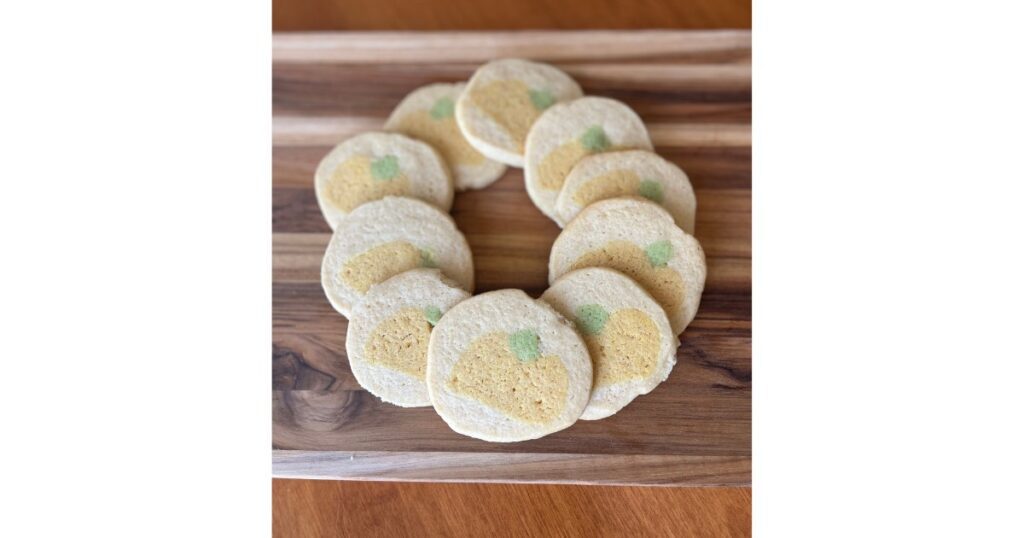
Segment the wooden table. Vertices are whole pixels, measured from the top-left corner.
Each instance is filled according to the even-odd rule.
[[[744,485],[750,482],[750,32],[657,32],[383,34],[277,34],[274,39],[273,261],[274,428],[274,476],[408,480],[558,482],[626,484]],[[464,80],[481,61],[500,56],[523,56],[558,64],[578,80],[587,93],[617,98],[631,105],[647,123],[658,152],[687,170],[698,196],[697,236],[708,255],[708,283],[698,316],[682,337],[677,366],[666,382],[610,419],[578,424],[540,440],[511,444],[491,444],[454,434],[431,409],[402,409],[384,404],[360,388],[349,371],[344,353],[345,319],[332,310],[319,287],[319,264],[330,233],[319,213],[312,190],[312,171],[334,143],[356,132],[379,128],[392,107],[409,91],[428,82]],[[546,260],[559,229],[531,206],[519,170],[512,170],[488,189],[457,194],[452,213],[473,249],[478,292],[507,287],[520,287],[537,297],[546,286]]]

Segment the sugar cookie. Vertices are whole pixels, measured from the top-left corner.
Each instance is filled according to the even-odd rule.
[[[328,298],[334,308],[347,317],[372,286],[402,272],[419,267],[438,268],[465,290],[472,291],[474,278],[472,257],[468,244],[450,216],[433,206],[417,199],[400,197],[387,197],[361,205],[340,222],[331,239],[322,262],[321,281]]]
[[[548,304],[531,298],[520,290],[500,290],[479,295],[460,303],[447,312],[434,329],[428,349],[427,382],[430,397],[435,409],[451,428],[461,434],[489,441],[506,442],[534,439],[566,428],[577,420],[588,402],[592,379],[592,366],[585,344],[572,325]]]
[[[584,157],[572,168],[556,201],[556,221],[563,227],[585,207],[594,202],[610,198],[633,195],[640,196],[659,204],[671,214],[679,227],[692,235],[695,227],[696,199],[693,188],[686,174],[676,165],[651,152],[642,150],[634,150],[596,154]]]
[[[524,145],[530,128],[543,111],[555,104],[580,97],[583,93],[577,83],[565,73],[550,65],[519,59],[503,59],[490,62],[477,69],[456,104],[456,119],[463,134],[472,146],[491,159],[516,167],[523,167]]]
[[[436,269],[414,269],[399,274],[371,287],[361,302],[353,309],[346,334],[346,350],[351,371],[363,388],[387,402],[404,407],[430,406],[425,380],[427,349],[432,328],[451,307],[469,297],[468,293],[446,278]]]
[[[566,317],[574,321],[587,346],[593,363],[594,381],[589,402],[580,418],[586,420],[601,419],[616,413],[639,395],[646,394],[667,378],[676,361],[675,357],[678,341],[661,306],[636,282],[619,272],[599,267],[591,267],[567,273],[557,280],[540,298]]]
[[[548,109],[536,122],[527,137],[524,172],[526,189],[533,203],[546,215],[556,221],[555,204],[564,182],[570,171],[579,160],[590,154],[627,149],[653,149],[648,134],[639,116],[626,105],[616,100],[598,97],[584,97],[570,102],[557,104]]]
[[[453,184],[448,171],[439,154],[428,144],[394,133],[369,132],[355,136],[340,143],[322,159],[315,173],[315,192],[320,209],[333,231],[337,226],[338,222],[360,205],[389,196],[405,196],[421,199],[445,211],[450,210],[453,200]]]
[[[549,260],[549,284],[571,271],[588,267],[606,267],[623,273],[637,282],[662,306],[676,335],[682,332],[695,316],[703,290],[707,271],[704,253],[698,241],[677,226],[668,212],[653,202],[638,198],[613,198],[591,204],[572,220],[554,241]]]
[[[440,153],[452,173],[455,190],[479,189],[487,186],[502,176],[506,169],[505,165],[489,159],[470,145],[463,136],[455,120],[455,104],[465,87],[465,83],[450,84],[438,83],[421,87],[408,94],[391,114],[385,125],[385,129],[406,135],[429,144]]]

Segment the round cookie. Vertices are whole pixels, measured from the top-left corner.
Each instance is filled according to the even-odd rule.
[[[346,350],[351,370],[361,386],[384,401],[403,407],[430,406],[430,401],[425,382],[428,344],[432,328],[451,307],[470,297],[468,293],[446,278],[436,269],[414,269],[399,274],[371,287],[362,301],[353,310],[347,329]]]
[[[508,289],[481,294],[460,303],[447,312],[433,330],[428,349],[427,376],[428,393],[436,411],[453,430],[464,435],[492,442],[508,442],[534,439],[566,428],[577,420],[588,402],[592,381],[592,366],[585,344],[569,322],[546,303],[531,298],[520,290]]]
[[[472,291],[474,282],[473,261],[468,244],[450,216],[433,206],[417,199],[391,196],[361,205],[340,222],[331,239],[324,256],[321,272],[321,282],[329,301],[338,312],[348,317],[353,307],[361,301],[371,286],[402,272],[419,267],[438,268],[465,290]]]
[[[369,132],[352,137],[339,144],[321,160],[315,174],[315,192],[320,209],[333,231],[344,217],[362,204],[389,196],[406,196],[421,199],[445,211],[451,208],[454,193],[451,177],[439,154],[427,144],[399,134],[375,132]]]
[[[570,102],[553,105],[538,119],[529,133],[526,143],[524,174],[527,191],[532,201],[545,215],[557,221],[555,210],[556,201],[566,178],[575,164],[584,157],[591,154],[628,149],[653,149],[646,129],[638,115],[626,105],[616,100],[598,97],[584,97]]]
[[[693,188],[686,174],[676,165],[649,151],[634,150],[597,154],[584,157],[572,168],[556,201],[556,221],[563,227],[586,206],[600,200],[631,195],[644,197],[664,207],[673,217],[677,225],[689,234],[693,234],[695,226],[696,200]]]
[[[574,321],[586,344],[593,363],[594,381],[589,402],[580,418],[586,420],[602,419],[616,413],[639,395],[647,394],[668,377],[676,361],[675,354],[678,341],[661,306],[638,284],[624,275],[609,269],[593,267],[567,273],[556,281],[540,298],[566,317]]]
[[[630,277],[643,287],[662,306],[676,335],[680,334],[696,315],[707,273],[704,253],[698,241],[675,225],[671,215],[657,204],[640,198],[615,198],[597,202],[587,207],[568,224],[554,242],[549,259],[549,284],[564,274],[574,270],[588,267],[604,267],[616,270]]]
[[[502,176],[507,168],[503,164],[489,159],[472,147],[463,136],[455,120],[455,104],[467,84],[463,83],[452,84],[438,83],[421,87],[408,94],[391,114],[385,125],[385,129],[398,132],[429,144],[439,152],[452,172],[455,191],[461,191],[486,187]]]
[[[455,115],[460,129],[471,145],[489,158],[516,167],[523,167],[525,142],[530,128],[541,113],[554,104],[582,97],[582,90],[571,77],[551,65],[519,59],[503,59],[490,62],[477,69],[456,104]]]

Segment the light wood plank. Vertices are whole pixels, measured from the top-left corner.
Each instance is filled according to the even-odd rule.
[[[652,30],[635,32],[586,31],[570,32],[531,31],[515,32],[372,32],[275,34],[273,40],[273,58],[275,62],[402,64],[412,63],[481,62],[503,57],[524,57],[544,61],[590,60],[603,62],[634,58],[672,58],[712,53],[731,52],[748,59],[751,41],[749,31],[697,31],[685,32]]]
[[[275,116],[273,122],[273,142],[275,146],[303,146],[320,145],[331,146],[347,138],[363,132],[382,129],[384,118],[368,117],[325,117]],[[751,140],[750,124],[691,124],[653,123],[647,126],[653,142],[658,147],[749,147]]]
[[[273,473],[275,477],[304,478],[460,482],[560,483],[567,482],[587,484],[652,485],[748,486],[751,462],[750,457],[574,454],[505,454],[458,452],[419,452],[413,453],[357,451],[342,452],[274,450]]]

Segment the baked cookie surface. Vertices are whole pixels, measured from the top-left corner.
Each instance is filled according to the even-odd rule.
[[[549,281],[552,285],[562,275],[571,271],[588,267],[604,267],[621,272],[641,285],[663,308],[676,335],[680,334],[695,316],[704,287],[707,271],[704,253],[698,241],[677,226],[669,213],[657,204],[641,198],[614,198],[590,204],[572,220],[554,241],[549,260]]]
[[[592,366],[585,344],[569,322],[546,303],[531,298],[520,290],[498,290],[473,297],[456,305],[435,326],[428,349],[427,376],[428,391],[435,409],[449,426],[458,433],[487,441],[506,442],[534,439],[566,428],[578,419],[588,402],[592,383]]]
[[[361,205],[339,223],[331,239],[324,256],[321,271],[321,282],[326,295],[333,307],[344,316],[349,317],[353,307],[360,302],[372,286],[407,270],[423,267],[440,269],[442,273],[467,291],[472,291],[474,283],[473,259],[468,244],[450,216],[433,206],[417,199],[400,197],[386,197],[380,200]]]
[[[597,154],[584,157],[574,166],[565,181],[556,202],[556,221],[563,227],[589,204],[605,199],[631,195],[643,197],[664,207],[673,217],[677,225],[689,234],[694,234],[697,203],[693,188],[686,174],[677,166],[652,152],[641,150],[633,150]]]
[[[662,308],[646,291],[630,278],[616,271],[604,268],[594,267],[566,273],[540,297],[567,318],[574,321],[587,346],[593,365],[593,386],[589,402],[580,418],[586,420],[601,419],[616,413],[639,395],[646,394],[667,378],[676,361],[675,356],[678,341]]]
[[[459,129],[455,117],[455,104],[465,88],[466,83],[437,83],[418,88],[405,97],[391,114],[385,125],[386,130],[398,132],[429,144],[440,153],[452,174],[455,191],[484,188],[505,174],[506,166],[499,162],[489,159],[470,145]]]
[[[523,167],[525,141],[532,125],[543,112],[553,105],[583,96],[582,90],[571,77],[551,65],[519,59],[501,59],[484,64],[474,73],[456,104],[455,115],[461,131],[472,146],[491,159],[516,167]]]
[[[426,373],[427,349],[432,328],[451,307],[468,298],[469,294],[453,282],[444,277],[438,269],[414,269],[399,274],[371,287],[364,298],[352,311],[346,334],[346,350],[351,371],[361,386],[384,401],[404,407],[430,406],[430,401],[425,383]]]
[[[586,156],[606,152],[633,149],[651,150],[653,147],[646,129],[638,115],[626,105],[613,99],[589,96],[552,106],[536,122],[528,135],[526,143],[524,173],[526,189],[532,201],[547,217],[559,222],[555,209],[556,202],[565,180],[576,163]]]
[[[333,231],[344,217],[361,205],[388,196],[403,196],[421,199],[444,211],[451,209],[454,191],[451,176],[439,153],[428,144],[397,133],[369,132],[351,137],[334,147],[320,162],[315,173],[315,193],[321,211]]]

